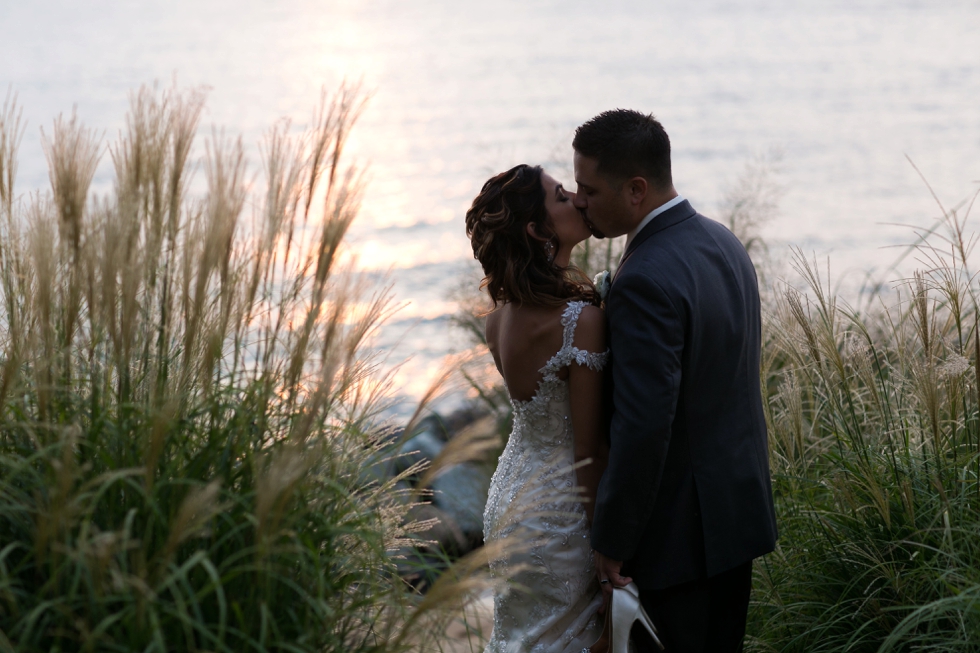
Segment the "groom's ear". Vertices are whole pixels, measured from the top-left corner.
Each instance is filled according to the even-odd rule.
[[[627,190],[630,203],[634,206],[639,206],[643,202],[647,195],[649,190],[649,184],[648,180],[641,176],[631,178],[627,182]]]

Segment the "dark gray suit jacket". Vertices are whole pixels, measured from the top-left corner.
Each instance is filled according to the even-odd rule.
[[[623,574],[632,577],[642,589],[660,589],[720,573],[773,550],[777,534],[768,460],[767,436],[760,386],[760,301],[755,270],[743,246],[729,230],[697,213],[686,200],[653,219],[631,242],[606,300],[611,354],[612,410],[609,464],[599,485],[592,536],[593,549],[624,563]]]

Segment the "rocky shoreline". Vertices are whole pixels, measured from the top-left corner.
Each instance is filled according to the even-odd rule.
[[[465,438],[475,427],[484,433],[496,431],[497,417],[483,407],[465,407],[445,416],[433,414],[421,420],[407,434],[404,428],[395,429],[384,435],[374,464],[365,469],[366,481],[382,483],[396,479],[396,487],[412,505],[407,516],[407,522],[424,522],[429,526],[412,536],[417,544],[392,551],[400,575],[419,590],[424,591],[452,561],[483,545],[483,515],[494,464],[477,460],[454,460],[455,456],[445,454],[456,438]],[[430,471],[434,464],[439,467],[434,474]]]

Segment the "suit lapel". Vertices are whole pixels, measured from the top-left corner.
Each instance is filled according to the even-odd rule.
[[[630,257],[640,245],[655,234],[694,216],[696,212],[688,200],[683,201],[655,218],[633,239],[623,255],[612,281],[614,282]]]

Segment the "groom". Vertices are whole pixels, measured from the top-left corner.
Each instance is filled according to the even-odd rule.
[[[605,593],[634,579],[642,601],[669,652],[701,651],[715,653],[741,650],[750,591],[752,559],[773,550],[777,534],[768,462],[767,437],[760,387],[760,302],[756,275],[745,249],[729,230],[699,214],[673,189],[669,139],[661,124],[651,116],[628,110],[603,112],[578,128],[573,142],[577,206],[584,211],[597,237],[628,235],[626,249],[606,300],[612,360],[612,413],[609,462],[598,489],[592,535],[597,572]]]

